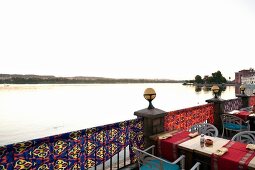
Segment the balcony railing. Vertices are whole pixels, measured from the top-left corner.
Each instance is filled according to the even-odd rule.
[[[169,112],[165,117],[164,124],[164,128],[166,131],[171,130],[177,129],[181,129],[185,130],[190,128],[193,125],[199,123],[206,122],[213,123],[214,121],[213,112],[214,114],[214,105],[212,104],[207,104],[199,106],[183,109]]]
[[[140,118],[116,123],[77,131],[24,142],[4,146],[0,146],[0,170],[21,169],[34,169],[38,170],[51,169],[61,169],[65,170],[74,169],[88,170],[105,169],[117,169],[136,162],[135,154],[133,148],[134,147],[143,149],[144,145],[143,122],[143,118]],[[184,130],[189,129],[192,125],[203,122],[214,123],[215,105],[213,104],[206,104],[204,105],[168,112],[164,119],[164,130],[166,131],[176,129],[180,129]],[[222,101],[221,108],[223,112],[225,112],[242,108],[242,100],[239,98],[225,101]],[[249,98],[249,106],[254,105],[255,101],[255,95]]]
[[[229,112],[233,110],[240,110],[238,109],[242,108],[243,105],[242,100],[241,98],[235,98],[237,99],[232,99],[224,101],[222,107],[222,112],[224,113]]]
[[[254,106],[255,104],[255,96],[250,96],[249,99],[249,106]]]
[[[126,121],[87,129],[63,134],[48,137],[14,144],[0,147],[0,169],[36,169],[40,170],[51,169],[95,169],[119,169],[120,165],[125,166],[130,154],[131,163],[135,161],[134,153],[132,149],[133,146],[142,148],[144,140],[143,139],[143,123],[142,119],[134,119]]]

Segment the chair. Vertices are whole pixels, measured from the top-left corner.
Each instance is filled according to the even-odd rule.
[[[217,137],[218,135],[218,130],[214,125],[207,123],[199,123],[201,124],[196,124],[192,126],[189,130],[190,132],[195,133],[193,132],[198,132],[200,134],[204,134],[208,136]]]
[[[185,156],[183,155],[181,155],[178,159],[173,162],[168,162],[170,161],[165,160],[154,155],[154,149],[155,145],[153,145],[148,148],[144,150],[139,150],[141,149],[134,148],[136,154],[138,158],[138,160],[139,170],[179,170],[181,166],[181,169],[184,170],[185,168]],[[190,169],[193,170],[199,170],[200,163],[198,162]],[[151,154],[146,151],[151,150],[152,150],[152,154]],[[180,166],[177,164],[180,163]]]
[[[244,131],[240,132],[233,136],[234,137],[230,140],[237,141],[242,143],[251,144],[255,144],[255,131]]]
[[[250,130],[249,119],[248,121],[244,121],[244,120],[238,117],[231,114],[223,114],[219,117],[221,117],[223,129],[222,130],[222,138],[224,135],[224,131],[226,130],[238,132],[244,131],[248,131]]]

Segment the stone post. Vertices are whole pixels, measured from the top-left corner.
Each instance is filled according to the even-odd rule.
[[[244,108],[249,106],[249,95],[248,97],[245,93],[245,89],[246,89],[245,85],[241,85],[240,88],[240,94],[238,94],[235,96],[242,99],[242,107]]]
[[[144,93],[144,98],[149,101],[149,105],[148,108],[136,111],[134,113],[137,117],[141,117],[143,118],[144,128],[144,132],[145,148],[146,148],[156,143],[155,142],[154,140],[153,142],[151,138],[150,140],[150,136],[160,133],[164,131],[164,117],[166,114],[166,112],[162,110],[156,108],[152,105],[152,101],[156,96],[155,90],[151,88],[147,88]]]
[[[249,96],[245,94],[240,93],[242,94],[237,94],[236,97],[241,98],[242,102],[242,107],[244,108],[249,106]]]
[[[166,112],[162,110],[156,108],[152,109],[146,109],[148,108],[140,110],[134,112],[134,116],[135,115],[143,118],[144,127],[144,131],[145,147],[146,148],[156,143],[153,141],[149,137],[155,134],[160,133],[164,131],[164,117],[166,114]]]
[[[220,135],[222,132],[222,122],[220,116],[222,113],[222,108],[221,106],[224,101],[224,100],[218,97],[216,98],[214,98],[206,100],[206,102],[211,103],[215,104],[214,105],[214,126],[217,127],[217,128],[219,132]]]

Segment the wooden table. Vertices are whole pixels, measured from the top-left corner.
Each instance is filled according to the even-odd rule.
[[[206,136],[205,139],[210,139],[213,141],[213,145],[209,146],[201,145],[200,142],[200,136],[198,136],[194,138],[182,143],[178,145],[179,150],[180,148],[180,153],[186,155],[187,159],[186,160],[186,167],[188,168],[192,167],[192,165],[198,161],[202,164],[200,169],[210,169],[211,163],[211,154],[215,152],[216,150],[221,148],[223,146],[229,142],[229,140],[221,138],[215,137]]]
[[[215,137],[205,136],[205,139],[210,139],[213,141],[213,145],[209,146],[201,145],[200,142],[200,136],[198,136],[193,138],[179,144],[178,145],[178,154],[181,155],[185,155],[185,169],[190,169],[196,162],[200,162],[201,164],[200,169],[210,170],[211,168],[211,157],[214,152],[222,147],[227,144],[230,140],[225,139],[217,137]],[[167,131],[169,132],[165,132],[155,135],[151,136],[150,138],[156,141],[159,141],[158,138],[163,135],[168,134],[173,134],[177,132],[178,131]],[[249,162],[248,166],[248,170],[255,170],[255,157]]]
[[[249,116],[252,112],[251,111],[241,110],[232,110],[234,111],[228,112],[225,113],[230,114],[240,118],[244,120],[245,121],[247,121],[249,117]]]
[[[219,149],[228,143],[230,140],[225,139],[217,137],[211,137],[207,136],[206,139],[210,138],[209,139],[213,140],[213,145],[211,146],[201,146],[200,142],[200,138],[199,136],[192,139],[182,143],[178,145],[178,147],[180,150],[181,154],[182,154],[186,155],[187,159],[186,160],[186,167],[189,168],[197,162],[200,162],[201,164],[200,170],[201,169],[206,169],[204,170],[211,169],[211,155],[218,149]],[[248,167],[248,169],[251,170],[255,170],[255,157],[249,162]]]
[[[155,141],[157,141],[159,137],[164,136],[166,134],[172,134],[180,130],[170,130],[172,131],[167,131],[156,134],[149,137],[151,139]]]
[[[252,110],[251,110],[252,108],[250,107],[246,107],[248,108],[244,108],[239,110],[234,110],[230,112],[227,112],[227,114],[231,114],[238,117],[243,119],[245,121],[249,120],[250,128],[251,131],[255,131],[255,116]],[[242,111],[246,111],[246,113],[245,113]],[[239,114],[243,114],[244,115],[239,115]],[[239,113],[241,112],[243,112],[243,113]]]
[[[153,142],[154,140],[154,143],[153,143],[156,147],[155,154],[156,156],[161,157],[161,147],[159,143],[160,142],[159,138],[167,134],[173,134],[179,131],[180,130],[170,130],[172,131],[167,131],[156,134],[149,137]]]
[[[248,166],[248,169],[251,170],[255,170],[255,156],[250,162]]]

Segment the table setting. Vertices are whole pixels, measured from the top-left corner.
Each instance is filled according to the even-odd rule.
[[[211,161],[212,168],[210,168],[214,170],[229,169],[231,166],[231,170],[233,170],[244,169],[242,170],[248,169],[249,164],[252,159],[254,158],[255,154],[255,145],[253,144],[246,144],[238,142],[233,141],[229,141],[227,144],[220,148],[215,151],[211,156]]]

